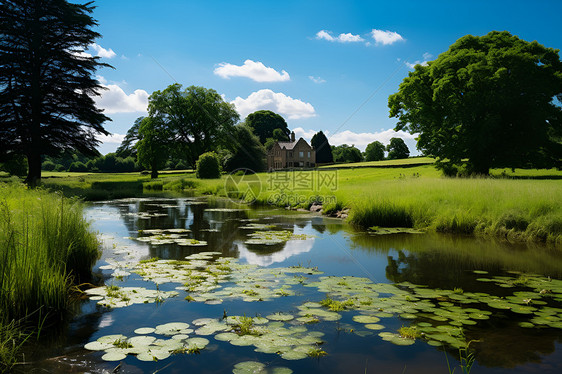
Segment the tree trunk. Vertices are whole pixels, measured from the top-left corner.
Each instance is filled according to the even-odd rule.
[[[35,187],[39,185],[41,181],[41,156],[38,152],[34,152],[27,155],[28,165],[28,172],[27,177],[25,181],[26,184],[31,187]]]
[[[158,169],[156,168],[156,164],[153,164],[151,170],[151,178],[154,179],[158,178]]]

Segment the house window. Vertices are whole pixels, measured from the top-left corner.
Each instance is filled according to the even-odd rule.
[[[309,150],[307,153],[307,157],[310,158],[311,156],[311,154]]]
[[[304,152],[303,151],[299,151],[299,157],[302,158],[304,157]]]
[[[293,157],[293,152],[289,152],[289,157],[293,158],[291,157]]]

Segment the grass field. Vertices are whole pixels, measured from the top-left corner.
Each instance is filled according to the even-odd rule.
[[[156,181],[137,173],[109,174],[48,173],[43,182],[50,188],[63,190],[67,194],[81,196],[91,200],[140,195],[162,191],[190,190],[197,194],[225,196],[243,198],[250,185],[257,196],[257,203],[308,208],[312,202],[324,201],[324,213],[350,208],[349,222],[362,228],[403,226],[413,227],[430,231],[501,237],[513,240],[525,240],[552,243],[559,247],[562,243],[562,172],[558,170],[493,169],[490,178],[445,178],[429,163],[432,159],[420,157],[405,160],[383,161],[357,164],[337,170],[320,168],[316,170],[257,174],[262,189],[258,191],[255,183],[247,183],[247,177],[223,177],[217,180],[198,180],[193,173],[162,174]],[[375,167],[359,168],[366,165]],[[410,166],[418,162],[420,166]]]
[[[61,315],[67,310],[72,284],[90,280],[92,266],[99,256],[96,234],[89,231],[89,227],[83,216],[81,203],[44,190],[28,190],[20,184],[0,184],[0,370],[6,370],[15,362],[17,349],[25,338],[27,329],[31,324],[36,326],[52,317]]]

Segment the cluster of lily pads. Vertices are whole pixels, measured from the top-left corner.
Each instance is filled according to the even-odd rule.
[[[248,235],[251,238],[247,240],[246,239],[245,244],[252,245],[271,245],[280,244],[286,242],[290,240],[304,240],[311,237],[305,234],[295,234],[288,230],[259,230],[255,232]]]
[[[176,322],[156,326],[155,328],[149,327],[145,327],[139,328],[134,331],[136,335],[129,338],[124,335],[119,334],[102,336],[95,341],[86,344],[84,348],[94,351],[104,351],[105,353],[101,358],[106,361],[118,361],[124,359],[129,355],[133,355],[138,359],[142,361],[153,361],[164,360],[173,354],[188,353],[198,353],[209,344],[209,339],[198,337],[189,337],[195,331],[189,328],[189,324],[182,322]],[[149,334],[160,335],[169,338],[158,338]]]
[[[129,238],[154,245],[175,244],[182,246],[207,246],[207,241],[202,241],[186,237],[192,230],[175,228],[177,229],[161,229],[139,230],[137,238]]]
[[[159,303],[163,302],[167,299],[178,295],[178,291],[168,291],[152,290],[141,287],[120,287],[113,285],[93,288],[84,291],[90,296],[90,300],[97,301],[98,305],[110,308],[119,308],[129,306],[136,304]]]

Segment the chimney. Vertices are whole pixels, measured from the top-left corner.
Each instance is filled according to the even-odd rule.
[[[293,130],[291,133],[291,142],[295,142],[295,134]]]

